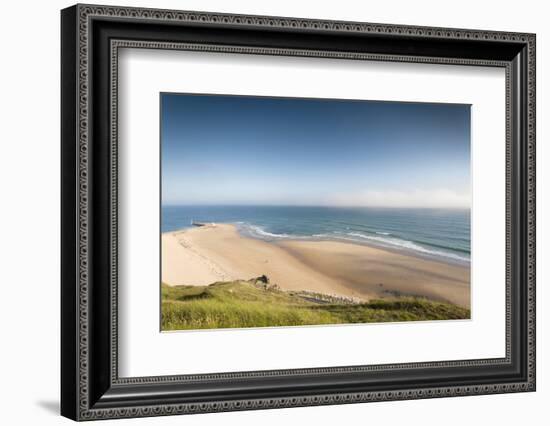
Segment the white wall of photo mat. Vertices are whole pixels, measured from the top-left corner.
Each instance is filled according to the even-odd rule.
[[[119,202],[119,373],[122,377],[300,368],[405,362],[420,362],[501,357],[505,356],[505,233],[505,121],[504,71],[498,68],[333,60],[211,53],[124,49],[119,56],[119,184],[121,198]],[[228,94],[471,104],[472,246],[471,280],[472,316],[471,320],[297,327],[282,327],[230,330],[203,330],[159,333],[159,292],[157,286],[142,284],[159,282],[159,139],[159,96],[162,92]],[[214,348],[227,348],[222,358]]]
[[[59,70],[59,9],[71,5],[69,1],[46,1],[11,2],[3,5],[4,24],[0,27],[3,43],[3,63],[0,69],[0,103],[3,120],[0,129],[0,181],[2,185],[2,204],[0,226],[2,266],[0,270],[0,321],[2,333],[2,346],[0,367],[2,408],[2,423],[13,425],[24,424],[56,425],[70,422],[58,415],[59,391]],[[503,425],[544,424],[550,395],[549,339],[550,333],[550,292],[546,285],[550,280],[550,228],[546,218],[550,216],[550,170],[546,166],[550,160],[549,136],[550,126],[544,120],[550,113],[550,93],[546,76],[550,74],[550,30],[547,25],[545,3],[536,0],[482,2],[470,0],[445,4],[434,0],[371,2],[344,0],[333,2],[279,0],[275,1],[224,0],[103,0],[106,4],[334,19],[532,32],[537,32],[538,100],[537,202],[538,306],[538,384],[536,393],[395,402],[191,416],[109,421],[101,424],[158,424],[219,425],[293,424],[314,423],[321,425],[366,422],[373,424],[446,425],[477,424],[482,421]]]

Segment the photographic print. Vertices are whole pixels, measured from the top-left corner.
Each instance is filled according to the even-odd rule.
[[[470,319],[470,265],[471,237],[470,105],[458,104],[161,93],[160,98],[161,190],[161,327],[162,331],[204,329],[295,326]]]

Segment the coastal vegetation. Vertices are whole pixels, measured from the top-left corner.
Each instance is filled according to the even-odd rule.
[[[396,297],[363,302],[349,298],[302,291],[285,291],[270,283],[266,275],[249,281],[240,280],[227,282],[218,282],[205,286],[169,286],[162,283],[162,311],[161,328],[166,331],[173,330],[290,326],[333,324],[465,319],[470,318],[470,310],[449,303],[439,302],[417,297]]]

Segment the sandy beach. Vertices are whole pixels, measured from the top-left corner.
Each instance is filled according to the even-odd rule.
[[[162,281],[169,285],[205,285],[220,281],[243,280],[265,275],[283,290],[302,290],[349,297],[366,301],[375,298],[383,298],[399,296],[423,296],[433,300],[445,301],[469,308],[470,302],[469,267],[436,261],[359,244],[331,241],[286,241],[274,243],[243,237],[232,224],[216,224],[162,234]]]

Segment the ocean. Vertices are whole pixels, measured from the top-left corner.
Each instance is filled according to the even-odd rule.
[[[346,241],[408,252],[423,257],[431,258],[455,263],[470,264],[470,211],[465,209],[353,208],[279,206],[162,206],[161,232],[167,232],[192,227],[192,221],[201,222],[230,223],[235,224],[243,236],[269,241],[290,239]]]

